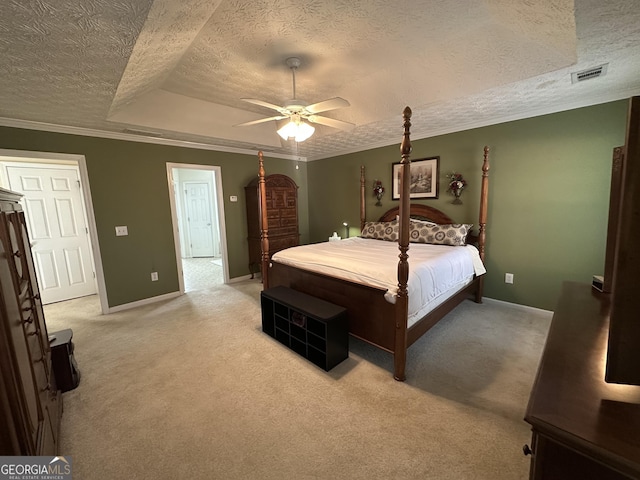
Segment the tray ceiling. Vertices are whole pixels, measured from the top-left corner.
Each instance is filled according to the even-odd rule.
[[[0,124],[50,129],[111,136],[129,134],[204,144],[213,148],[255,150],[316,159],[400,142],[401,112],[406,104],[413,108],[413,139],[640,95],[640,11],[635,0],[544,0],[532,2],[505,0],[470,0],[466,2],[362,0],[86,0],[9,0],[0,4],[0,39],[2,74],[0,78]],[[350,133],[318,125],[314,137],[302,143],[282,142],[276,132],[276,121],[243,128],[233,125],[273,115],[274,111],[242,102],[240,98],[255,98],[280,105],[292,97],[291,74],[284,61],[291,56],[299,56],[303,62],[296,75],[296,96],[311,103],[337,96],[347,99],[352,106],[324,114],[357,125]],[[571,84],[571,73],[608,63],[606,76]]]

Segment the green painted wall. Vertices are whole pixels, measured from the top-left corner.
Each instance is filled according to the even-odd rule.
[[[482,146],[491,146],[491,160],[487,258],[486,297],[553,310],[562,280],[590,281],[592,275],[603,271],[612,148],[624,142],[627,102],[623,101],[414,141],[412,159],[440,155],[441,191],[438,199],[422,201],[440,208],[459,221],[477,223]],[[256,156],[0,127],[0,148],[31,151],[79,154],[86,158],[110,307],[176,291],[178,285],[166,173],[166,162],[221,166],[230,277],[238,277],[249,274],[244,187],[257,173]],[[344,237],[343,221],[350,223],[350,235],[358,235],[360,165],[365,165],[367,173],[367,219],[375,219],[398,202],[391,200],[391,168],[400,158],[397,145],[297,165],[289,160],[265,158],[267,173],[284,173],[298,183],[301,243],[324,241],[334,230]],[[453,170],[460,171],[469,182],[460,206],[452,205],[442,175]],[[372,191],[374,178],[382,180],[386,190],[382,207],[376,207]],[[128,225],[129,237],[115,237],[114,226]],[[515,284],[504,285],[504,272],[515,274]],[[151,283],[149,272],[158,270],[160,281]],[[231,195],[238,196],[238,203],[228,202]],[[402,134],[399,111],[398,140]]]
[[[230,278],[239,277],[249,274],[244,186],[257,174],[257,155],[246,155],[194,149],[9,128],[0,128],[0,148],[16,150],[63,153],[85,155],[102,257],[108,301],[110,307],[177,291],[179,287],[172,229],[166,163],[180,163],[221,166]],[[288,160],[265,157],[267,173],[283,173],[293,178],[299,187],[299,203],[301,242],[308,242],[307,164]],[[128,237],[115,237],[115,225],[128,225]],[[159,272],[159,282],[150,282],[151,271]],[[229,202],[230,195],[238,196],[238,203]]]
[[[592,274],[603,274],[607,223],[612,149],[624,143],[626,125],[627,101],[612,103],[413,141],[412,159],[440,156],[440,198],[421,202],[437,207],[461,222],[477,223],[483,145],[490,146],[490,184],[486,260],[488,271],[484,290],[487,297],[549,310],[554,309],[562,280],[574,280],[590,283]],[[391,165],[400,160],[399,145],[402,131],[399,111],[397,145],[316,161],[309,164],[309,208],[311,241],[324,241],[333,231],[344,232],[343,220],[352,225],[350,235],[357,235],[359,223],[359,166],[365,164],[367,183],[367,220],[374,220],[398,202],[391,200]],[[443,175],[454,170],[461,172],[470,184],[462,194],[463,206],[452,205]],[[382,180],[386,190],[381,207],[376,207],[372,190],[374,178]],[[504,284],[505,272],[514,273],[514,285]]]

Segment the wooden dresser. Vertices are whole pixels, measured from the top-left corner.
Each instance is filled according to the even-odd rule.
[[[0,456],[25,455],[53,455],[58,454],[59,422],[62,411],[62,399],[57,387],[52,369],[50,345],[37,283],[24,216],[19,203],[20,195],[0,188],[0,440]]]
[[[265,177],[265,184],[267,207],[269,248],[270,254],[290,247],[299,245],[299,236],[297,194],[298,187],[292,179],[285,175],[279,174],[273,174]],[[245,188],[248,228],[249,268],[252,275],[260,269],[261,259],[259,203],[258,188],[258,177],[248,184]]]
[[[640,386],[609,384],[604,381],[610,306],[610,295],[595,291],[587,284],[566,282],[553,319],[527,410],[525,420],[532,425],[532,447],[525,446],[525,453],[532,455],[530,478],[560,480],[616,480],[640,478]]]

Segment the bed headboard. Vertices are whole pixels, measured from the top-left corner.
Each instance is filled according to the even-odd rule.
[[[419,220],[426,220],[440,224],[451,224],[456,223],[447,215],[438,209],[422,204],[412,204],[410,206],[410,217]],[[399,215],[399,205],[389,210],[382,215],[379,220],[383,222],[392,221]]]

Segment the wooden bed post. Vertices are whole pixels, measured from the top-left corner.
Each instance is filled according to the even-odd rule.
[[[258,151],[259,164],[258,183],[259,211],[261,239],[261,259],[262,275],[263,289],[268,289],[269,287],[268,275],[269,263],[269,251],[268,228],[266,197],[266,190],[263,151]]]
[[[365,194],[365,166],[361,164],[360,171],[360,233],[363,230],[366,219]]]
[[[401,146],[401,168],[400,187],[401,191],[399,213],[399,236],[398,241],[399,245],[398,280],[398,293],[396,302],[395,321],[394,372],[394,378],[399,381],[405,381],[405,373],[407,350],[408,293],[407,287],[409,274],[408,254],[409,242],[410,194],[409,190],[411,177],[410,172],[410,155],[412,148],[410,138],[411,117],[412,112],[408,105],[403,112],[403,121],[404,131]]]
[[[489,146],[484,146],[484,156],[482,168],[482,178],[479,217],[478,250],[481,259],[484,263],[485,258],[486,226],[488,207],[488,172],[490,168],[488,157],[489,153]],[[482,303],[484,276],[482,276],[479,281],[475,299],[477,303]]]

